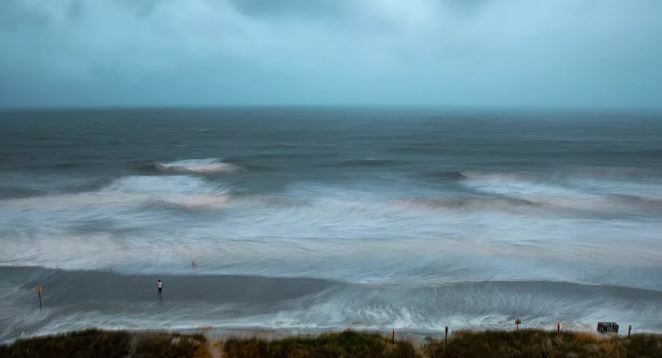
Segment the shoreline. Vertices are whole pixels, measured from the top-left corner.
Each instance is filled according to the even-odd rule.
[[[524,327],[536,329],[553,329],[559,321],[564,329],[579,331],[593,331],[598,321],[613,321],[620,324],[623,331],[631,324],[635,332],[662,333],[662,321],[653,319],[662,306],[662,291],[606,285],[589,285],[566,282],[542,281],[502,281],[446,283],[437,285],[395,284],[358,284],[310,278],[278,278],[259,276],[139,274],[132,275],[95,271],[71,271],[30,267],[0,267],[0,300],[4,314],[0,316],[0,342],[8,342],[19,338],[92,328],[109,329],[153,330],[166,328],[178,332],[195,332],[204,328],[222,337],[232,333],[258,332],[279,337],[294,334],[312,334],[349,329],[371,332],[397,331],[420,337],[440,335],[446,325],[452,330],[514,329],[514,320],[521,317]],[[156,279],[164,279],[164,297],[160,301],[156,294]],[[39,303],[35,289],[43,285],[43,310],[39,310]]]

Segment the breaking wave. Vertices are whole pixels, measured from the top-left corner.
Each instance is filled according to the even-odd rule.
[[[155,167],[160,171],[166,172],[191,173],[199,173],[203,174],[218,173],[232,173],[242,168],[234,164],[224,162],[218,158],[210,158],[206,159],[195,159],[181,160],[169,162],[156,162]]]
[[[206,208],[219,208],[226,207],[229,202],[229,190],[223,186],[213,185],[200,178],[189,176],[174,176],[127,176],[119,178],[96,191],[72,193],[64,193],[4,200],[3,205],[8,209],[13,209],[8,214],[23,212],[30,210],[36,215],[40,213],[53,213],[52,215],[68,213],[79,215],[86,213],[97,212],[101,215],[107,215],[120,210],[127,210],[138,207],[159,205],[174,206],[191,209]],[[89,210],[81,213],[75,210]]]
[[[223,208],[229,206],[230,192],[226,187],[211,184],[203,179],[190,176],[174,175],[176,176],[130,176],[119,178],[103,189],[102,193],[110,195],[116,194],[123,195],[129,195],[136,200],[143,202],[179,206],[190,209],[203,208]]]
[[[507,201],[512,204],[534,206],[557,210],[582,210],[607,214],[627,211],[632,212],[662,211],[662,182],[639,182],[612,180],[596,180],[590,177],[547,177],[526,173],[475,172],[465,171],[462,175],[467,179],[460,182],[463,186],[479,194],[487,197],[488,202],[501,201]]]

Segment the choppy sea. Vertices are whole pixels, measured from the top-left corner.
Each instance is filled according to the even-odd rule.
[[[509,328],[516,317],[530,327],[553,327],[558,320],[568,327],[593,329],[597,321],[615,321],[642,331],[662,331],[662,116],[651,113],[592,113],[516,111],[457,111],[407,108],[270,108],[0,111],[0,341],[88,327],[182,329],[200,327],[298,329],[402,329],[433,332],[444,328]],[[156,299],[155,279],[164,279],[164,297]],[[43,309],[39,310],[35,289],[44,286]]]

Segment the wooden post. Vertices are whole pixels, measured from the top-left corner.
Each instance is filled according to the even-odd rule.
[[[630,338],[631,334],[632,325],[629,325],[628,330],[628,339]]]
[[[40,311],[42,308],[42,296],[43,288],[40,284],[36,289],[37,293],[38,293],[39,305]]]
[[[560,322],[557,321],[557,333],[560,333]]]
[[[448,326],[445,326],[445,336],[444,343],[446,346],[448,335]]]
[[[392,344],[394,344],[395,338],[395,331],[393,328],[392,333]]]
[[[518,331],[519,327],[520,323],[521,325],[521,321],[519,318],[515,320],[516,327],[516,331]]]

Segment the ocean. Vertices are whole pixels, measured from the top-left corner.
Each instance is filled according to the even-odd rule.
[[[0,111],[0,341],[85,328],[184,329],[188,328],[322,330],[343,328],[440,332],[445,328],[512,328],[517,317],[525,327],[553,328],[559,320],[564,327],[595,330],[596,321],[614,321],[638,331],[662,332],[662,115],[651,113],[531,111],[483,111],[406,108],[265,107],[261,108]],[[157,299],[155,279],[164,280],[164,297]],[[41,311],[35,290],[40,284],[44,289]]]

